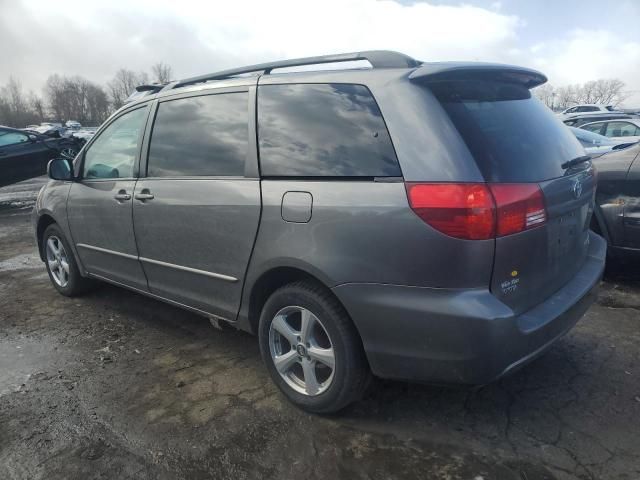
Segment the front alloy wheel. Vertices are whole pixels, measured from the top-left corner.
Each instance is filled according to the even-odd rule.
[[[95,283],[91,280],[81,276],[72,251],[61,229],[55,223],[50,225],[45,229],[40,243],[47,270],[51,281],[55,288],[62,294],[66,296],[74,296],[88,291]]]
[[[68,285],[69,281],[70,267],[67,253],[61,240],[57,236],[53,236],[48,237],[46,245],[46,260],[53,280],[59,287],[64,288]]]

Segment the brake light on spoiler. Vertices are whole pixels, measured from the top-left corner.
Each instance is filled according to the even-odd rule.
[[[434,228],[452,237],[471,240],[483,240],[513,234],[546,224],[547,216],[543,194],[538,184],[521,183],[517,184],[504,183],[500,184],[470,183],[419,183],[407,182],[406,186],[409,203],[413,211],[424,221]]]

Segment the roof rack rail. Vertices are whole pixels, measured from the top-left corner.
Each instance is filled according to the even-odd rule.
[[[148,92],[156,93],[164,88],[167,84],[153,83],[155,84],[145,84],[136,86],[135,89],[138,92],[145,92],[150,91]]]
[[[177,88],[213,80],[220,80],[243,74],[255,73],[270,74],[273,69],[311,65],[352,61],[365,60],[369,62],[373,68],[416,68],[423,63],[401,53],[392,51],[375,50],[369,51],[310,57],[279,61],[259,64],[226,70],[189,78],[165,85],[164,89]]]

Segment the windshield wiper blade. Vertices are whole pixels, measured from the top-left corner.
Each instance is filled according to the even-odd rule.
[[[585,156],[580,156],[561,164],[561,168],[566,169],[567,169],[580,164],[588,161],[592,159],[590,155],[583,155]]]

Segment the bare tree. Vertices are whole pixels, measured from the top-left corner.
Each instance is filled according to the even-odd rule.
[[[107,85],[112,105],[114,109],[120,108],[128,97],[135,91],[135,87],[142,84],[148,83],[148,75],[144,72],[137,73],[123,68],[117,71],[114,77]]]
[[[172,73],[172,68],[170,65],[161,62],[154,64],[151,68],[152,81],[157,82],[155,83],[165,84],[171,81]]]
[[[48,78],[45,89],[46,94],[52,114],[58,121],[75,120],[83,124],[97,125],[106,119],[109,113],[109,104],[106,92],[99,86],[79,76],[71,77],[62,77],[58,75],[53,75]]]
[[[40,122],[44,121],[46,114],[45,109],[46,111],[45,104],[43,98],[32,92],[30,92],[29,101],[32,109],[37,116]]]
[[[555,101],[556,92],[554,87],[551,84],[547,83],[535,88],[532,92],[536,97],[542,101],[545,105],[553,110],[556,108]]]
[[[548,84],[539,87],[534,90],[534,94],[544,102],[549,108],[562,110],[577,104],[600,104],[616,106],[623,102],[630,94],[624,90],[625,83],[618,79],[599,79],[582,84],[568,85],[559,88],[555,88]]]
[[[41,121],[38,115],[33,109],[29,101],[24,93],[20,84],[15,78],[10,77],[8,83],[0,88],[0,124],[15,127],[23,127],[28,124]]]

